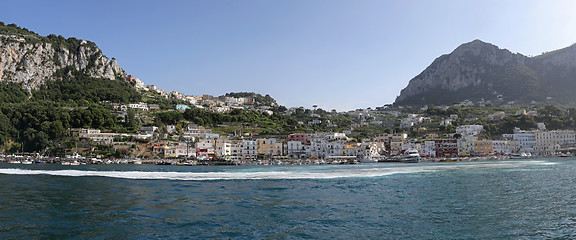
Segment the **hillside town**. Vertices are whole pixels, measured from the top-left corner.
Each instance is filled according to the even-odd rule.
[[[566,156],[576,149],[576,135],[574,130],[562,130],[554,120],[564,111],[554,106],[534,106],[520,107],[511,102],[496,106],[484,100],[478,102],[466,101],[449,106],[427,106],[420,108],[399,107],[389,105],[373,109],[358,109],[345,112],[325,111],[314,105],[314,109],[280,107],[272,97],[251,93],[232,93],[217,97],[209,95],[192,96],[173,91],[169,93],[153,85],[146,86],[139,79],[129,76],[126,80],[141,92],[165,100],[157,103],[153,101],[128,103],[101,102],[100,106],[108,108],[120,125],[132,121],[133,131],[112,131],[102,128],[69,128],[67,140],[54,143],[59,152],[50,152],[47,156],[60,156],[64,163],[81,159],[90,163],[122,162],[213,164],[325,163],[344,163],[405,161],[409,154],[416,155],[418,161],[454,161],[475,158],[516,158],[534,156]],[[229,114],[234,111],[245,111],[271,117],[289,117],[295,119],[290,127],[298,130],[291,133],[266,133],[268,127],[256,124],[236,123],[207,124],[196,116],[192,116],[194,121],[178,118],[170,120],[171,114],[196,114],[192,110],[207,113]],[[548,130],[545,122],[556,124],[553,129]],[[45,156],[44,152],[28,153],[28,155]],[[161,114],[167,114],[167,119],[161,118]],[[73,111],[79,108],[69,107]],[[16,148],[16,155],[21,153]]]
[[[553,156],[573,150],[576,142],[576,133],[571,130],[546,130],[542,124],[539,130],[527,130],[515,129],[513,134],[503,134],[501,140],[478,139],[478,134],[483,131],[482,125],[464,125],[457,127],[454,136],[459,134],[460,138],[435,138],[431,135],[426,138],[409,138],[406,133],[390,134],[383,134],[357,142],[342,133],[315,133],[307,134],[297,133],[286,136],[266,138],[234,136],[222,136],[200,126],[190,124],[182,132],[180,141],[157,140],[150,141],[159,137],[156,127],[142,127],[140,133],[135,135],[107,133],[94,129],[80,129],[75,132],[79,138],[78,150],[87,153],[93,148],[100,145],[111,145],[113,150],[122,152],[124,158],[143,158],[216,160],[217,159],[237,163],[249,163],[262,160],[311,159],[316,160],[345,159],[350,156],[359,161],[390,161],[396,157],[400,157],[410,149],[416,149],[424,161],[434,161],[439,159],[465,157],[483,157],[496,155],[515,156]],[[135,141],[119,141],[122,139],[131,139]],[[140,141],[149,141],[149,143],[137,143]],[[174,129],[173,125],[168,129]],[[177,133],[171,130],[171,134]]]
[[[137,160],[148,159],[157,159],[153,162],[170,160],[175,163],[180,162],[216,161],[227,164],[282,163],[292,162],[321,163],[347,163],[389,161],[402,161],[408,151],[418,151],[419,161],[435,161],[458,160],[474,157],[510,157],[514,158],[534,156],[564,156],[576,149],[576,134],[574,130],[547,130],[545,123],[537,123],[537,129],[522,129],[515,127],[511,133],[488,137],[482,124],[465,124],[480,121],[475,117],[460,118],[457,114],[450,114],[446,117],[428,116],[424,113],[402,114],[400,109],[379,110],[360,109],[346,113],[359,121],[340,132],[321,131],[270,136],[236,131],[231,134],[216,133],[211,129],[197,124],[189,123],[182,126],[168,124],[162,132],[158,126],[141,126],[136,133],[118,133],[106,132],[99,129],[70,129],[75,141],[74,146],[69,146],[69,151],[101,162],[102,158],[113,158]],[[143,87],[136,84],[147,91],[155,91],[166,97],[187,102],[174,105],[172,111],[184,111],[191,108],[204,108],[214,112],[228,112],[234,109],[248,109],[272,115],[271,106],[259,105],[253,98],[241,97],[188,96],[175,92],[168,93],[152,86]],[[396,117],[391,126],[401,132],[381,133],[361,138],[354,137],[355,127],[382,125],[386,124],[378,118],[378,114]],[[140,118],[145,118],[147,112],[161,111],[158,105],[140,102],[126,105],[111,103],[112,110],[124,118],[128,109],[135,110]],[[452,132],[437,133],[428,131],[417,136],[409,136],[410,129],[422,130],[424,125],[434,124],[443,129],[453,129]],[[507,114],[503,111],[496,111],[486,116],[491,121],[501,121]],[[312,121],[298,123],[307,126],[321,123],[320,116],[312,112],[310,116]],[[538,115],[537,111],[518,110],[513,114],[525,117],[534,117]],[[463,102],[457,106],[471,106],[472,102]],[[286,109],[284,114],[291,115],[295,109]],[[447,110],[450,107],[438,107]]]

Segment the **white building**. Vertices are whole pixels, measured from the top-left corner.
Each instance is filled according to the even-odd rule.
[[[375,143],[369,142],[371,143],[359,143],[347,144],[345,150],[344,150],[342,155],[352,156],[356,156],[361,159],[364,158],[368,158],[380,156],[378,152],[377,144]]]
[[[111,144],[114,142],[114,138],[118,136],[120,136],[120,134],[114,133],[103,133],[98,129],[80,129],[78,132],[78,137],[81,138],[86,138],[92,140],[95,145],[106,145]]]
[[[257,141],[251,140],[245,140],[243,143],[243,149],[242,154],[245,159],[256,159],[258,155],[258,145]]]
[[[230,142],[230,155],[236,157],[238,157],[238,159],[242,159],[243,157],[243,149],[244,149],[243,145],[243,141],[239,140],[233,140],[231,141]]]
[[[534,152],[540,155],[545,156],[553,155],[560,150],[562,146],[573,146],[576,141],[575,132],[572,130],[555,130],[551,131],[535,131],[534,134],[535,137]]]
[[[533,151],[533,147],[536,143],[535,136],[534,132],[530,131],[521,130],[517,128],[514,129],[513,140],[520,142],[519,143],[521,153],[522,152],[531,152]]]
[[[307,155],[306,150],[304,146],[301,141],[288,141],[287,144],[287,154],[289,157],[296,158],[305,158]]]
[[[172,143],[167,145],[164,149],[164,157],[181,157],[192,156],[194,151],[189,148],[186,143]]]
[[[461,135],[462,136],[474,136],[478,135],[482,130],[483,132],[483,126],[481,125],[461,125],[456,128],[456,133]]]
[[[520,144],[518,141],[508,140],[493,140],[492,143],[493,152],[501,154],[509,154],[518,152],[520,148]]]
[[[436,146],[435,141],[424,141],[424,143],[425,144],[421,145],[421,149],[420,154],[429,157],[436,157]]]
[[[232,145],[229,141],[223,140],[217,140],[215,146],[215,153],[217,157],[220,157],[222,158],[233,155],[232,154]]]
[[[149,109],[148,104],[146,103],[141,102],[137,103],[134,103],[128,104],[128,108],[141,110],[144,111],[148,111]]]
[[[169,134],[173,134],[177,133],[177,129],[175,125],[167,125],[166,127],[167,131]]]
[[[207,151],[208,152],[213,153],[215,149],[214,143],[215,142],[211,140],[207,140],[203,139],[205,140],[201,140],[195,144],[196,149],[206,149]]]
[[[140,131],[141,131],[147,134],[152,135],[157,131],[158,127],[154,126],[142,126],[144,127],[140,127]]]

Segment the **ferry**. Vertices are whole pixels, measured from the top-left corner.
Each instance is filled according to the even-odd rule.
[[[401,158],[401,162],[412,163],[416,163],[420,161],[420,157],[419,152],[415,149],[407,149],[403,157]]]

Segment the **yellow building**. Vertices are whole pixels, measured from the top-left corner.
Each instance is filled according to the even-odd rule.
[[[493,151],[493,147],[492,140],[479,140],[475,142],[473,146],[473,153],[476,155],[488,155],[492,153]]]
[[[276,156],[282,155],[282,143],[278,143],[276,139],[269,138],[266,138],[262,139],[257,139],[257,150],[259,155],[263,155],[267,157]]]

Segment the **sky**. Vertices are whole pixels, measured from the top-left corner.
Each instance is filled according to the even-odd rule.
[[[44,36],[53,34],[94,41],[108,58],[114,57],[123,69],[149,85],[155,85],[169,92],[176,91],[189,95],[222,95],[229,92],[252,92],[271,95],[282,106],[312,108],[313,104],[323,109],[343,111],[391,104],[413,77],[419,74],[439,56],[450,53],[459,45],[478,39],[512,51],[531,56],[566,47],[576,43],[576,1],[570,0],[389,0],[166,0],[162,1],[140,0],[62,1],[21,0],[4,2],[0,8],[0,21],[17,24]]]

